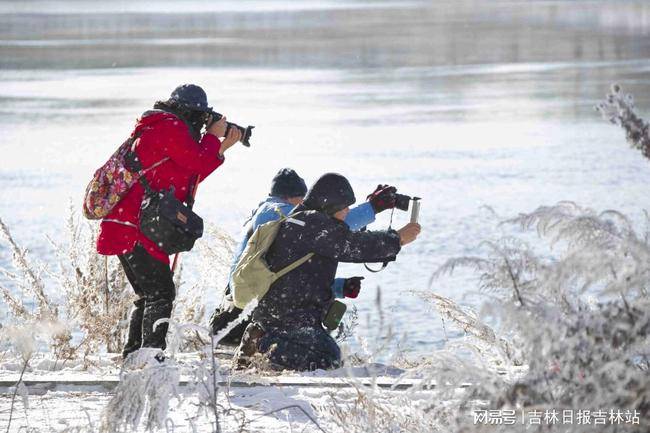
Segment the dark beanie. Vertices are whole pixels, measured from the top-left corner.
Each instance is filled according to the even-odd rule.
[[[293,169],[287,168],[283,168],[275,175],[272,181],[270,195],[278,197],[304,197],[307,191],[307,187],[305,182]]]
[[[352,187],[345,177],[336,173],[327,173],[320,177],[307,193],[302,205],[307,209],[312,210],[321,211],[331,215],[355,203],[356,199]]]
[[[207,96],[204,90],[199,86],[192,84],[183,84],[174,89],[168,101],[177,103],[178,104],[189,110],[204,112],[209,112],[212,108],[208,106]]]

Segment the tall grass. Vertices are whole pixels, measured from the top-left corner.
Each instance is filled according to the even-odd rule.
[[[7,226],[0,219],[0,239],[12,253],[11,267],[0,269],[8,285],[0,285],[0,293],[15,323],[40,327],[44,324],[55,324],[56,332],[48,334],[43,340],[58,360],[64,361],[74,358],[88,359],[88,355],[104,352],[115,353],[120,352],[128,329],[128,316],[135,296],[116,257],[102,256],[96,253],[95,246],[99,226],[82,220],[71,205],[65,227],[66,242],[58,243],[46,236],[55,260],[54,264],[45,264],[33,258],[26,249],[20,246]],[[232,253],[233,241],[227,234],[213,227],[207,229],[207,239],[202,241],[198,249],[198,280],[192,285],[184,284],[180,268],[176,273],[178,297],[173,315],[177,322],[203,324],[205,320],[205,294],[217,296],[217,289],[225,279],[228,262]],[[206,334],[202,338],[192,331],[195,342],[207,341]],[[189,350],[197,347],[189,342],[182,348]]]
[[[432,304],[446,321],[464,332],[465,337],[454,341],[409,368],[397,382],[416,377],[420,380],[411,390],[400,393],[357,385],[355,395],[331,393],[330,402],[321,409],[344,432],[497,432],[532,431],[571,432],[594,431],[594,425],[565,424],[544,422],[545,414],[587,411],[594,417],[606,414],[607,424],[598,426],[598,432],[647,431],[650,418],[650,365],[649,361],[650,301],[647,290],[650,283],[650,244],[646,230],[638,231],[627,217],[614,211],[597,212],[566,201],[511,218],[501,223],[522,229],[522,236],[509,237],[477,245],[475,256],[450,259],[434,272],[430,289],[418,293],[421,298]],[[464,268],[474,273],[483,302],[477,312],[435,293],[435,282]],[[485,422],[478,414],[506,414],[517,413],[515,426]],[[535,231],[548,248],[534,248],[523,240],[528,231]],[[542,414],[541,424],[522,425],[522,415],[525,423],[535,414]],[[624,418],[622,423],[609,422],[618,412]]]

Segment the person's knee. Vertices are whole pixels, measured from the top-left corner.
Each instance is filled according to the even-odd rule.
[[[148,288],[146,292],[144,297],[147,303],[161,301],[174,302],[176,295],[176,291],[174,285],[172,281],[166,283],[160,283]]]
[[[270,333],[260,340],[259,351],[266,354],[271,363],[282,367],[300,371],[306,371],[318,369],[330,369],[339,367],[341,363],[341,354],[340,349],[334,340],[327,334],[317,329],[304,328],[297,332],[287,331],[276,333]]]
[[[157,290],[147,297],[148,304],[150,302],[166,301],[165,302],[173,303],[175,299],[176,295],[175,290]]]

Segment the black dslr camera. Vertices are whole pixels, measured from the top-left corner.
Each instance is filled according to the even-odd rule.
[[[409,207],[409,204],[411,200],[411,197],[407,195],[395,193],[395,199],[396,197],[395,206],[396,208],[403,211],[408,211]]]
[[[226,126],[227,124],[225,135],[227,135],[231,128],[236,128],[240,131],[242,136],[240,140],[243,145],[250,148],[250,140],[254,126],[243,127],[234,123],[230,122],[226,122]],[[215,122],[219,121],[224,115],[211,110],[206,113],[206,128],[208,128]]]
[[[418,222],[421,204],[421,197],[411,197],[406,195],[395,193],[395,199],[396,197],[395,206],[396,208],[403,211],[408,211],[411,200],[413,203],[411,207],[411,215],[410,222],[414,223]]]

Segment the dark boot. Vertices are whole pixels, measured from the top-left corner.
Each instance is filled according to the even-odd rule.
[[[222,330],[226,328],[231,322],[236,320],[242,312],[242,310],[236,307],[233,303],[226,300],[223,304],[215,310],[210,319],[210,328],[212,335],[216,335]],[[240,343],[245,330],[250,323],[250,320],[244,320],[244,321],[235,326],[232,330],[221,339],[218,343],[223,345],[238,346]]]
[[[235,353],[234,363],[238,369],[248,368],[252,359],[259,351],[258,346],[260,341],[265,334],[265,332],[258,324],[250,323],[245,330],[241,343]]]
[[[122,354],[123,358],[125,358],[131,353],[139,349],[142,344],[142,328],[143,316],[145,301],[144,299],[139,299],[134,302],[135,307],[132,311],[130,317],[129,327],[127,341],[123,349]]]
[[[142,347],[151,347],[163,349],[167,348],[165,340],[168,328],[168,322],[159,324],[154,331],[153,327],[156,321],[160,319],[169,319],[171,315],[173,305],[172,301],[165,299],[161,299],[156,301],[146,303],[143,316],[142,325]]]

